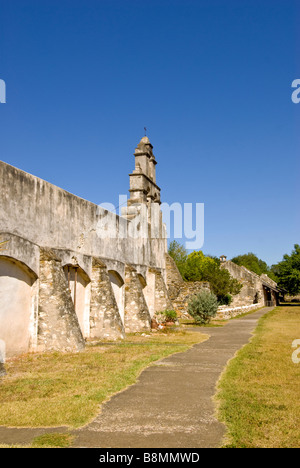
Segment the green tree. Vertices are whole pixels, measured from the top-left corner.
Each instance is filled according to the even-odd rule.
[[[186,262],[188,255],[187,251],[184,246],[183,246],[176,241],[175,240],[170,243],[168,250],[169,255],[172,257],[176,264],[178,269],[181,274],[183,278],[185,278],[186,264]]]
[[[237,256],[231,259],[232,262],[237,264],[237,265],[246,267],[246,268],[260,276],[262,274],[268,274],[269,270],[267,263],[259,259],[255,254],[250,252],[246,254]]]
[[[231,298],[229,297],[230,293],[234,295],[239,293],[242,287],[238,280],[234,279],[230,274],[228,270],[221,268],[217,259],[206,256],[200,251],[195,251],[188,255],[186,262],[185,278],[189,281],[206,281],[210,283],[211,291],[217,296],[218,300],[221,304],[230,302]]]
[[[232,277],[227,269],[223,268],[215,267],[208,272],[207,277],[207,281],[209,281],[212,292],[217,296],[219,303],[223,304],[227,304],[231,302],[231,299],[229,295],[235,295],[239,293],[242,288],[242,284],[236,279]]]
[[[260,276],[261,274],[265,274],[275,281],[277,280],[277,278],[272,269],[267,264],[267,263],[257,257],[254,253],[251,252],[246,254],[237,256],[231,259],[232,262],[235,263],[240,266],[244,266],[244,267]]]
[[[207,278],[210,271],[215,269],[218,265],[216,261],[213,259],[204,255],[202,251],[195,251],[187,256],[186,263],[185,279],[189,281],[207,281]]]
[[[211,290],[217,297],[220,304],[229,304],[231,300],[231,295],[237,294],[241,290],[242,286],[236,279],[234,279],[226,269],[220,268],[220,262],[218,258],[210,255],[204,255],[202,251],[194,251],[188,254],[186,249],[176,241],[172,241],[169,246],[168,253],[174,260],[184,280],[189,281],[206,281],[210,283]]]
[[[295,295],[300,293],[300,246],[296,243],[290,255],[286,254],[283,256],[283,260],[272,268],[275,268],[278,275],[278,285],[283,288],[287,290],[290,295]]]

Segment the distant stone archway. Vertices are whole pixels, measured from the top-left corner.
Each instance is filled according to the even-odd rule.
[[[35,315],[36,289],[34,285],[37,279],[36,275],[28,266],[14,258],[6,256],[0,256],[0,338],[5,344],[5,353],[7,357],[15,356],[29,351],[35,332]]]

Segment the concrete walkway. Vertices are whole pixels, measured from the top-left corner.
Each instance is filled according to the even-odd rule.
[[[195,346],[187,352],[176,354],[160,361],[142,372],[137,383],[114,396],[103,406],[100,414],[92,423],[78,430],[72,431],[75,438],[74,447],[121,448],[212,448],[220,446],[226,427],[214,418],[215,409],[212,398],[215,393],[216,384],[226,364],[243,345],[247,343],[257,324],[258,319],[273,308],[265,308],[241,318],[229,321],[225,326],[218,328],[196,328],[199,332],[211,335],[208,340]],[[0,427],[0,444],[29,444],[35,436],[47,433],[68,431],[68,427],[52,428],[12,428]]]
[[[209,339],[186,352],[173,355],[144,370],[137,383],[113,397],[103,406],[100,415],[90,424],[74,432],[76,437],[74,447],[120,448],[212,448],[220,446],[226,427],[214,418],[215,409],[212,398],[215,393],[216,384],[226,364],[242,346],[248,342],[259,318],[273,308],[265,308],[242,318],[229,321],[225,326],[218,328],[199,328],[199,332],[211,335]]]

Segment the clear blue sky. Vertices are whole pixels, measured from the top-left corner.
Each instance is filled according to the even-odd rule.
[[[162,189],[162,201],[169,202],[205,203],[205,241],[202,251],[216,255],[225,254],[230,257],[252,251],[269,264],[276,263],[300,241],[299,178],[300,174],[299,151],[300,105],[291,102],[291,82],[300,76],[299,34],[300,0],[158,0],[145,1],[139,0],[59,0],[0,0],[0,77],[7,83],[7,104],[0,104],[0,159],[96,203],[107,202],[118,204],[118,195],[128,193],[129,175],[134,165],[133,153],[146,125],[158,163],[156,180]]]

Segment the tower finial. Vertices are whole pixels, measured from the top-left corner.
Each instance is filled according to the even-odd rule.
[[[145,136],[147,136],[147,128],[145,127],[144,126]]]

